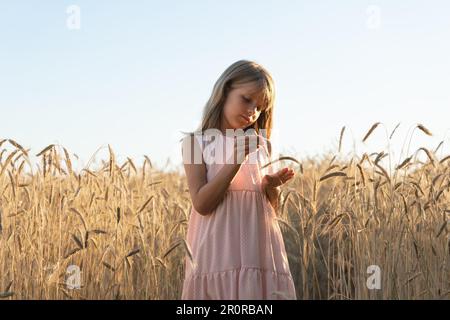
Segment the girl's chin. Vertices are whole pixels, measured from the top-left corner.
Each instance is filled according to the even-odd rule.
[[[241,122],[242,123],[236,123],[234,126],[235,129],[242,129],[247,127],[247,124],[245,124]]]
[[[233,126],[233,130],[241,129],[245,129],[250,127],[252,125],[249,123],[235,123]]]

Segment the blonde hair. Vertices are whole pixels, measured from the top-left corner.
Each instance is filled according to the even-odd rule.
[[[239,60],[228,67],[221,75],[214,85],[211,95],[204,108],[200,127],[195,131],[203,133],[206,129],[220,128],[223,112],[223,107],[229,92],[238,86],[250,83],[255,83],[258,90],[262,95],[262,101],[261,112],[256,122],[243,130],[252,128],[259,134],[261,129],[265,129],[265,138],[270,140],[273,120],[273,108],[275,96],[274,83],[270,73],[263,67],[256,62],[245,60]]]

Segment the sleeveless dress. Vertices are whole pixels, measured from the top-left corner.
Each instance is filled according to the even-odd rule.
[[[230,184],[223,199],[213,212],[205,216],[201,215],[192,207],[187,230],[186,241],[191,250],[193,261],[186,255],[185,260],[185,275],[181,300],[243,300],[252,299],[259,300],[296,299],[295,287],[289,266],[282,234],[277,220],[275,211],[261,187],[261,180],[264,175],[273,173],[272,165],[260,170],[259,168],[270,161],[267,150],[267,143],[249,155]],[[233,138],[221,134],[205,147],[205,136],[195,136],[203,151],[203,156],[207,169],[207,180],[210,181],[219,171],[223,165],[223,153],[219,151],[226,147],[232,147]]]

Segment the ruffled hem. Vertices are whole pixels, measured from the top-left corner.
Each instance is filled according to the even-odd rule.
[[[183,288],[181,300],[279,300],[296,299],[295,289],[292,277],[290,273],[286,273],[263,269],[256,267],[243,267],[233,269],[215,272],[200,274],[195,274],[185,278]]]

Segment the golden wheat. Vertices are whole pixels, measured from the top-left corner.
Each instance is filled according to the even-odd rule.
[[[42,160],[35,173],[28,159],[29,152],[13,139],[0,139],[0,147],[8,142],[15,150],[2,149],[0,155],[0,299],[180,299],[186,258],[195,265],[195,260],[185,237],[191,206],[186,178],[176,172],[160,172],[145,155],[141,166],[129,157],[121,166],[117,162],[112,147],[108,145],[109,161],[104,161],[100,169],[93,169],[88,165],[76,173],[68,149],[51,144],[37,154]],[[312,159],[300,161],[293,157],[283,156],[272,162],[291,161],[299,165],[300,174],[283,187],[279,197],[278,221],[283,233],[289,262],[299,299],[449,299],[449,229],[450,177],[449,154],[439,159],[436,153],[426,148],[419,148],[427,154],[428,163],[421,163],[411,155],[396,166],[396,170],[406,169],[403,176],[390,175],[380,163],[388,154],[385,150],[369,155],[356,156],[345,162],[336,155],[329,155],[323,160]],[[367,289],[367,266],[379,265],[382,271],[382,289],[374,291]],[[67,287],[67,267],[77,265],[82,271],[81,289],[72,290]],[[363,138],[364,143],[380,123],[375,123]],[[341,152],[344,126],[340,134],[338,151]],[[427,136],[432,133],[422,125],[417,125]]]

